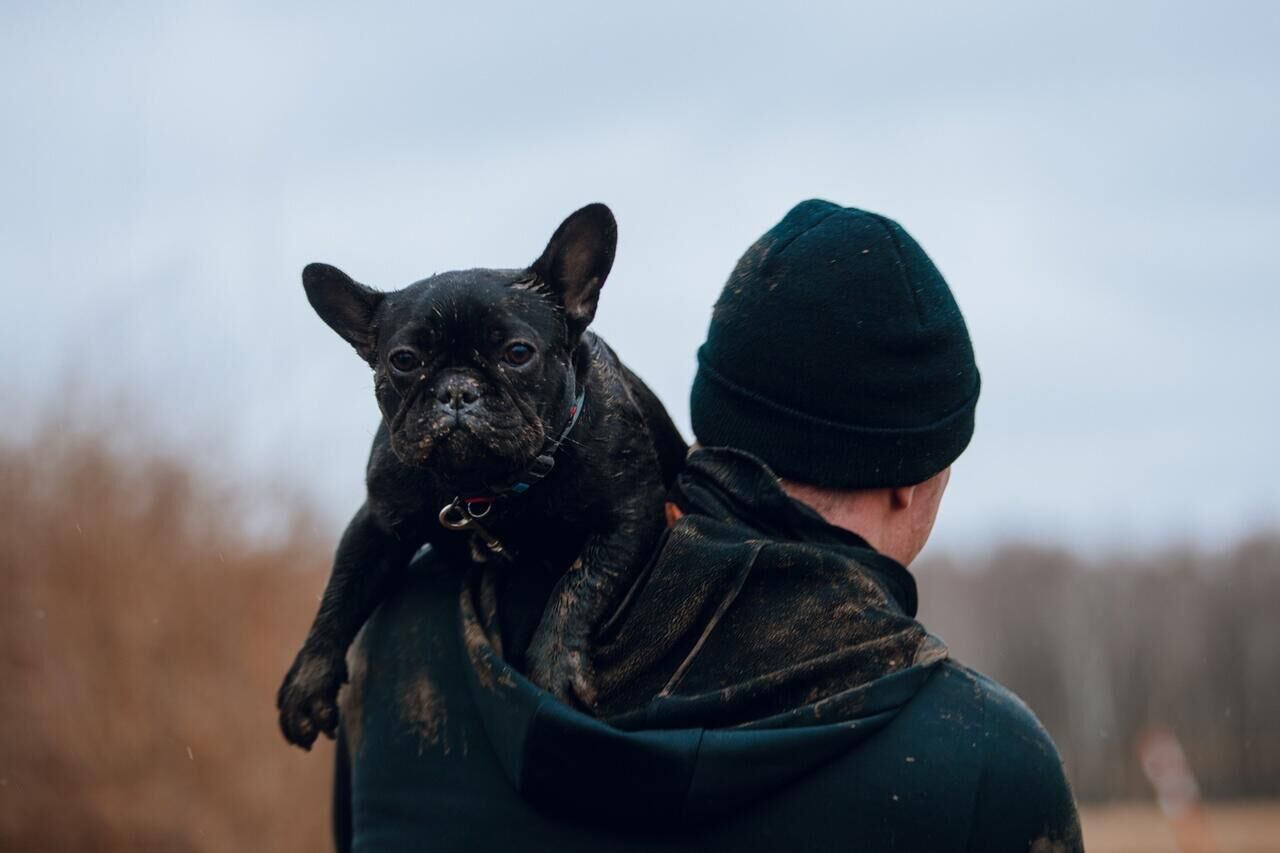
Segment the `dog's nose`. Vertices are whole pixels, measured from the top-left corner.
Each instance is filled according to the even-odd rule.
[[[453,377],[444,382],[437,392],[437,400],[444,407],[456,411],[460,411],[471,406],[480,398],[474,383],[461,377]]]

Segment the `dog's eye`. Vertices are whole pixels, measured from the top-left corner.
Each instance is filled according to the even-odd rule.
[[[389,359],[390,364],[397,370],[403,372],[411,371],[419,365],[419,359],[417,355],[413,350],[406,348],[402,348],[394,351],[390,354]]]
[[[509,345],[506,350],[505,355],[505,360],[509,363],[516,366],[524,365],[530,361],[534,354],[534,348],[528,344],[521,342],[517,342]]]

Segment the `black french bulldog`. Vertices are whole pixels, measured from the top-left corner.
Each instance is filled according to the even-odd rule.
[[[333,737],[337,722],[336,696],[346,676],[345,652],[396,574],[425,542],[458,558],[505,560],[515,572],[538,564],[562,573],[526,653],[530,678],[559,698],[590,708],[596,695],[587,653],[594,632],[649,556],[664,526],[664,491],[684,461],[686,445],[657,398],[588,327],[595,314],[600,290],[612,266],[616,243],[616,221],[607,206],[592,203],[565,219],[535,263],[523,270],[478,269],[441,273],[390,293],[374,292],[328,264],[309,264],[302,275],[310,305],[373,367],[376,399],[382,415],[367,467],[367,499],[344,532],[316,619],[276,697],[285,739],[308,750],[320,732]]]

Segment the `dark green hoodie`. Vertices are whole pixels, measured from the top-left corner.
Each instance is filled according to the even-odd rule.
[[[907,570],[788,498],[766,466],[743,452],[719,449],[694,452],[673,494],[682,515],[606,630],[595,663],[602,686],[601,720],[558,703],[521,676],[522,653],[554,578],[513,570],[463,569],[426,553],[371,621],[353,655],[335,786],[335,829],[339,850],[653,850],[1066,851],[1082,849],[1075,807],[1054,745],[1030,711],[1010,692],[948,658],[944,645],[915,622],[916,586]]]

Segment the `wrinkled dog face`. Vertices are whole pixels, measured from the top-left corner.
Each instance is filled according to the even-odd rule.
[[[376,397],[390,431],[393,450],[404,463],[419,466],[436,464],[446,471],[521,468],[557,429],[564,396],[570,389],[570,354],[561,311],[553,301],[521,284],[520,271],[476,270],[435,276],[387,297],[380,330],[375,375]]]
[[[601,287],[612,265],[617,229],[609,208],[595,203],[576,212],[562,223],[540,258],[524,270],[477,269],[439,274],[388,294],[374,291],[327,264],[310,264],[302,273],[308,299],[322,319],[352,345],[374,370],[376,395],[397,457],[407,465],[432,468],[449,478],[467,477],[496,482],[525,468],[548,441],[564,427],[574,394],[572,354],[595,313]]]

